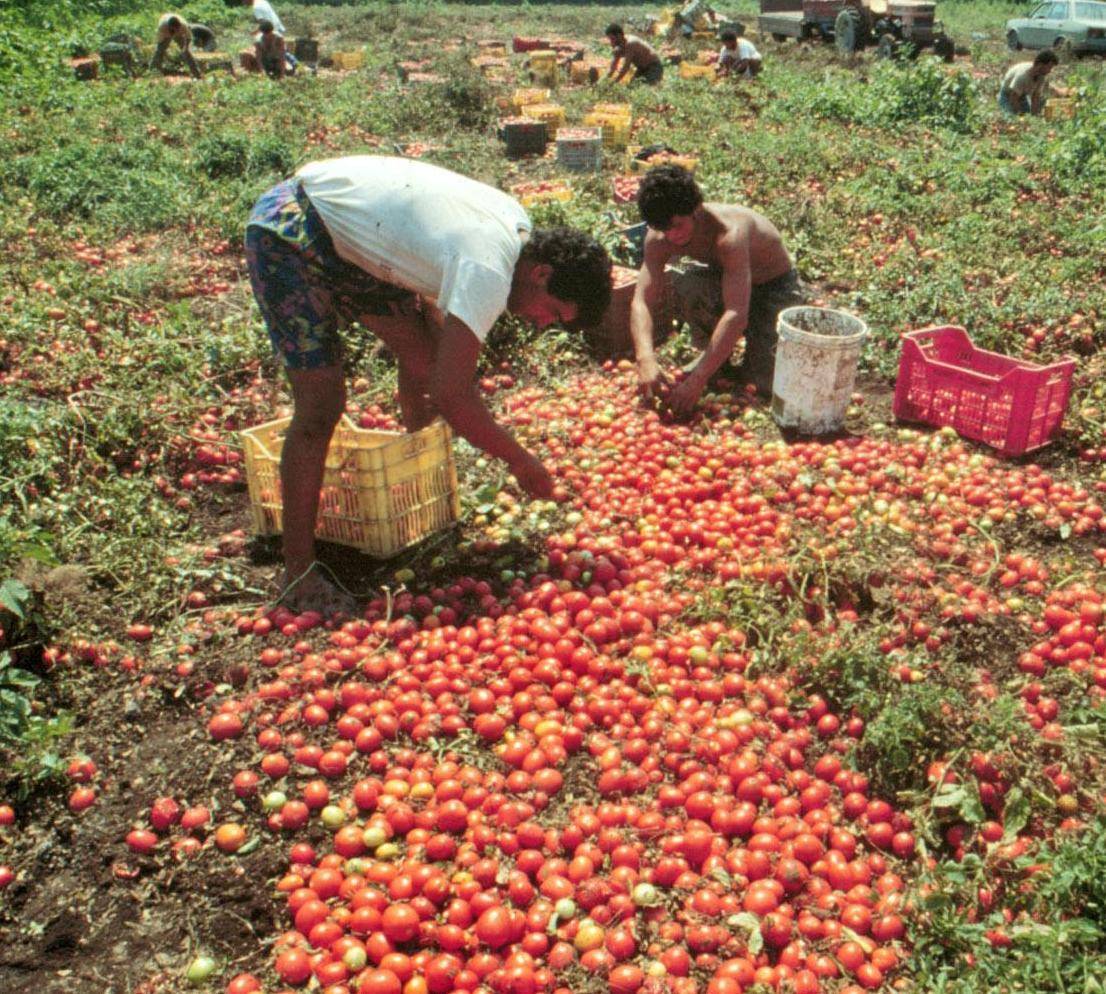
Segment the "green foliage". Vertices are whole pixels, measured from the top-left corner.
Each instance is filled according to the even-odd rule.
[[[238,132],[228,132],[203,138],[196,144],[196,157],[201,169],[209,179],[250,177],[278,173],[285,174],[291,171],[294,165],[294,159],[287,145],[276,136],[266,135],[253,140]]]
[[[969,134],[978,132],[982,119],[979,88],[969,73],[962,69],[950,69],[933,56],[923,56],[916,61],[898,62],[888,60],[874,63],[866,86],[857,86],[854,74],[842,72],[828,73],[822,84],[811,94],[804,94],[811,110],[819,116],[871,126],[888,127],[917,124]],[[797,95],[792,102],[797,112],[799,99]]]
[[[981,913],[977,921],[966,921],[964,911],[977,905],[979,889],[997,887],[996,868],[972,853],[959,862],[943,862],[922,878],[919,897],[922,925],[915,930],[910,969],[918,989],[943,994],[978,994],[983,991],[1058,994],[1103,991],[1101,979],[1106,973],[1106,823],[1099,817],[1084,832],[1064,835],[1031,856],[1022,858],[1014,869],[1015,881],[1032,867],[1036,872],[1021,889],[1020,912],[1009,924],[999,912]],[[997,933],[1003,938],[998,946],[991,941]]]
[[[154,228],[169,222],[178,216],[187,193],[162,147],[151,143],[93,144],[81,139],[34,159],[27,170],[27,188],[52,216],[86,218],[96,215],[137,228]]]

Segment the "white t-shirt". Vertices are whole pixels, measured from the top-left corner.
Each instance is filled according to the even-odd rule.
[[[272,23],[275,31],[282,36],[285,34],[285,28],[271,4],[266,0],[253,0],[252,7],[252,14],[255,21],[269,20]]]
[[[521,233],[531,231],[531,220],[516,201],[501,191],[445,169],[421,161],[381,156],[352,156],[306,164],[296,174],[324,223],[340,257],[381,279],[433,299],[440,310],[461,320],[482,342],[507,303],[522,243]]]
[[[732,50],[725,46],[721,50],[719,57],[719,64],[751,60],[760,60],[761,56],[759,52],[751,42],[742,37],[737,39],[736,48]]]
[[[1034,63],[1028,61],[1013,65],[1005,74],[1001,84],[1001,90],[1020,97],[1033,97],[1042,98],[1047,94],[1048,81],[1047,74],[1035,78],[1032,74]]]

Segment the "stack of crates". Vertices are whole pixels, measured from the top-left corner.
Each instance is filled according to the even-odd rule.
[[[556,139],[556,156],[558,164],[571,171],[584,172],[589,171],[596,172],[600,170],[602,157],[602,139],[600,127],[563,129],[558,131]]]
[[[607,149],[618,150],[625,148],[629,142],[632,123],[631,108],[629,104],[606,103],[595,105],[584,118],[584,124],[601,128],[603,144]]]
[[[515,90],[510,99],[509,106],[512,112],[519,115],[524,115],[526,107],[536,104],[548,104],[551,92],[547,89],[525,88]]]
[[[542,121],[546,126],[547,132],[552,135],[565,124],[565,111],[561,105],[549,103],[535,103],[526,105],[524,113],[527,117]]]

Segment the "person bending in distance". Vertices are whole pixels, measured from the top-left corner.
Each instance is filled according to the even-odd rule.
[[[621,81],[632,67],[635,71],[631,82],[642,82],[652,85],[660,83],[663,77],[663,64],[658,54],[647,42],[636,36],[627,36],[621,24],[613,23],[607,27],[605,34],[613,51],[612,61],[606,79],[614,78],[616,83]]]
[[[640,391],[648,398],[663,393],[676,414],[686,414],[694,407],[712,376],[728,363],[738,341],[745,337],[744,359],[735,372],[737,380],[755,385],[759,394],[770,395],[775,362],[776,322],[780,310],[805,302],[802,287],[778,230],[767,218],[743,206],[705,202],[692,174],[679,165],[663,165],[648,172],[639,189],[637,204],[648,229],[644,244],[644,257],[631,307],[631,325]],[[672,275],[677,317],[690,326],[693,339],[704,351],[686,370],[684,379],[673,387],[655,359],[652,327],[662,294],[667,264],[684,256],[694,262]]]
[[[534,229],[524,209],[506,193],[429,163],[383,156],[354,156],[310,163],[260,197],[249,216],[244,243],[251,284],[274,348],[284,360],[295,404],[281,459],[284,525],[285,594],[294,609],[350,610],[353,606],[315,568],[315,526],[326,451],[345,404],[341,330],[354,320],[375,334],[397,359],[399,403],[406,428],[417,431],[439,414],[461,435],[491,456],[505,461],[523,489],[536,498],[550,498],[555,485],[548,469],[493,418],[481,400],[474,378],[482,342],[504,310],[543,329],[554,324],[577,328],[597,324],[609,303],[611,264],[606,251],[591,237],[568,228]]]

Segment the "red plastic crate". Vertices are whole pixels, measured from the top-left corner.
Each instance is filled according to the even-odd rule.
[[[924,329],[904,334],[894,401],[894,415],[901,420],[952,427],[963,437],[984,442],[1007,456],[1019,455],[1048,444],[1062,424],[1068,401],[1075,361],[1070,359],[1044,366],[1018,360],[975,347],[963,327],[947,326]]]
[[[516,36],[513,39],[512,45],[514,53],[523,53],[538,50],[549,49],[549,44],[545,39]]]

